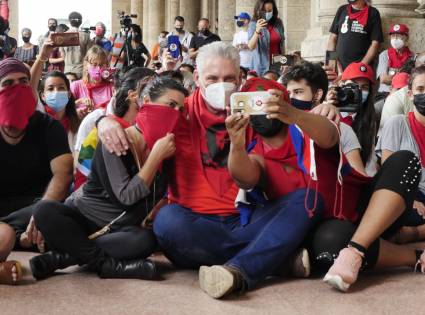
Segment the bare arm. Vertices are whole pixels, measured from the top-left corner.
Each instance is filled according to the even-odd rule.
[[[381,83],[388,84],[386,85],[391,85],[393,77],[394,77],[393,75],[385,74],[381,74],[379,77]]]
[[[63,154],[53,159],[50,163],[50,165],[53,176],[43,197],[43,199],[61,201],[65,199],[69,191],[70,184],[72,180],[73,172],[73,159],[71,154]]]
[[[363,175],[367,176],[367,174],[363,163],[360,155],[360,151],[359,149],[355,149],[345,154],[346,157],[351,167],[355,169],[355,170]]]
[[[372,43],[367,52],[365,56],[362,61],[362,62],[370,65],[371,64],[372,64],[378,52],[380,43],[377,41],[372,41]]]
[[[148,52],[147,56],[146,54],[147,58],[146,63],[145,62],[145,67],[148,67],[152,59],[151,54]]]
[[[394,152],[387,150],[383,149],[385,150],[382,150],[381,164],[383,164],[386,160],[387,159],[391,156]]]
[[[260,164],[253,155],[248,155],[245,148],[245,141],[246,131],[249,121],[249,116],[232,115],[226,118],[226,125],[231,141],[230,150],[228,160],[228,168],[232,177],[240,188],[245,189],[251,189],[259,182],[261,174],[261,166]]]
[[[189,55],[191,59],[196,59],[198,52],[198,51],[193,48],[190,48],[189,51]]]
[[[334,51],[336,50],[337,40],[337,34],[331,33],[330,33],[327,45],[327,50],[330,51]]]
[[[257,22],[256,27],[256,29],[253,35],[249,40],[248,44],[248,48],[251,50],[254,50],[257,46],[258,40],[260,36],[262,29],[267,26],[267,22],[263,19],[259,19]]]
[[[47,61],[51,52],[53,48],[53,42],[49,36],[44,42],[39,54],[30,70],[31,74],[30,84],[34,91],[38,92],[38,87],[39,83],[42,73],[45,61]]]

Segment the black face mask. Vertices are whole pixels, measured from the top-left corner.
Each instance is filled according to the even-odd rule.
[[[208,36],[210,33],[210,32],[207,28],[206,30],[202,30],[200,31],[204,36]]]
[[[353,4],[357,2],[357,0],[348,0],[349,5],[350,4]]]
[[[56,30],[57,26],[56,25],[52,25],[48,27],[49,29],[49,31],[54,32]]]
[[[291,98],[290,101],[291,104],[298,109],[303,110],[310,110],[313,106],[313,102],[311,101],[304,101],[293,98]]]
[[[30,37],[24,37],[23,35],[22,39],[24,43],[29,43],[30,39]]]
[[[183,28],[181,27],[176,27],[175,29],[178,33],[182,33],[183,32]]]
[[[425,116],[425,93],[421,93],[423,94],[418,94],[414,95],[414,102],[413,100],[416,109],[421,115]]]
[[[277,119],[269,119],[264,115],[251,115],[250,118],[250,122],[251,126],[255,132],[264,137],[272,137],[279,133],[282,129],[284,127],[284,123]]]
[[[243,22],[245,21],[237,21],[236,23],[238,27],[243,27],[245,23]]]

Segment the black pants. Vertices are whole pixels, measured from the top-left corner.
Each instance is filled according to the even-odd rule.
[[[75,207],[57,202],[53,201],[41,201],[35,205],[34,216],[37,228],[42,233],[49,248],[62,252],[67,253],[76,258],[80,264],[92,264],[96,265],[107,256],[121,260],[145,258],[151,255],[156,248],[156,239],[152,231],[136,226],[117,227],[112,226],[111,232],[99,237],[95,240],[88,239],[88,236],[101,228],[87,218]]]
[[[373,193],[378,190],[384,189],[392,191],[398,194],[404,199],[405,205],[405,210],[400,217],[398,217],[394,223],[385,230],[381,237],[385,239],[394,235],[402,226],[409,225],[420,225],[425,224],[425,220],[422,219],[412,207],[421,175],[421,166],[419,161],[412,152],[406,151],[399,151],[390,156],[384,163],[379,171],[374,177],[371,183],[364,187],[363,192],[359,200],[357,209],[362,217],[367,208]],[[310,245],[310,251],[313,262],[318,269],[325,271],[329,269],[341,249],[345,248],[355,232],[358,226],[348,221],[336,220],[327,220],[318,225],[318,226],[311,236]],[[379,239],[373,242],[366,252],[364,268],[373,268],[378,260],[379,252]]]

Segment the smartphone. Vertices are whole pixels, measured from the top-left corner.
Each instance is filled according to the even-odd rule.
[[[52,33],[51,38],[54,44],[54,46],[59,47],[75,46],[79,46],[80,45],[79,38],[79,33],[77,32],[68,32],[64,33]]]
[[[272,60],[272,64],[278,64],[281,66],[293,66],[295,62],[295,57],[292,55],[273,55]]]
[[[332,68],[336,72],[338,71],[337,62],[337,55],[336,51],[331,51],[327,50],[326,53],[325,65]]]
[[[179,59],[180,57],[181,52],[180,51],[181,46],[179,38],[179,36],[175,35],[171,35],[169,36],[168,37],[168,49],[171,55],[174,59]]]
[[[266,115],[266,113],[262,111],[262,106],[265,101],[270,98],[270,94],[266,91],[261,91],[259,92],[238,92],[231,95],[230,103],[231,107],[231,114],[237,114],[235,113],[254,115]]]

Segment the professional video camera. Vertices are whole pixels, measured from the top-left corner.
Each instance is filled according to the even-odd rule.
[[[94,26],[91,26],[87,27],[81,28],[81,30],[87,33],[89,33],[91,31],[96,31],[96,27]]]
[[[137,15],[135,14],[126,15],[124,11],[118,11],[118,17],[120,20],[120,24],[122,28],[124,28],[125,32],[129,30],[132,23],[132,18],[137,18]]]
[[[343,86],[335,88],[336,96],[337,101],[340,112],[357,112],[362,105],[362,92],[358,84],[353,83],[349,83]]]

